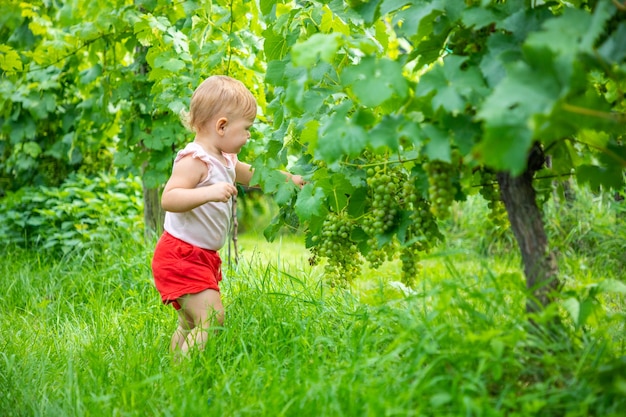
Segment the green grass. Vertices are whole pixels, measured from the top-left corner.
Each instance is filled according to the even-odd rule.
[[[617,284],[598,290],[600,282],[624,282],[624,245],[626,233],[620,207],[590,197],[573,212],[548,224],[552,241],[561,254],[560,265],[566,280],[563,300],[574,300],[590,314],[577,322],[560,302],[536,320],[541,326],[531,327],[524,312],[525,287],[517,250],[505,233],[495,240],[481,229],[485,213],[483,202],[471,200],[457,210],[447,229],[448,243],[424,259],[422,274],[415,289],[406,292],[399,283],[399,264],[391,261],[378,270],[364,269],[364,276],[347,291],[324,286],[323,267],[308,265],[308,253],[298,236],[282,236],[271,244],[256,235],[242,235],[239,240],[240,263],[228,267],[228,253],[224,250],[225,278],[222,285],[227,322],[209,342],[205,350],[176,365],[168,353],[169,339],[175,325],[175,310],[161,305],[148,268],[154,243],[140,244],[129,239],[109,243],[107,251],[76,252],[59,259],[10,247],[2,250],[0,308],[0,415],[5,416],[481,416],[621,416],[626,408],[625,296]],[[542,327],[556,315],[562,318],[561,327]],[[576,225],[581,233],[573,234],[571,225]]]

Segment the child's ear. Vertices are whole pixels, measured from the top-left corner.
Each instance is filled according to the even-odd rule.
[[[216,122],[216,125],[215,125],[217,133],[219,134],[223,134],[226,126],[228,123],[228,119],[224,117],[220,117]]]

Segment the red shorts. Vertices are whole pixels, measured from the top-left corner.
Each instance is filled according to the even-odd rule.
[[[221,265],[221,259],[216,251],[200,248],[176,238],[167,232],[163,232],[156,246],[152,262],[152,269],[155,285],[160,294],[164,304],[172,304],[177,311],[181,307],[177,300],[181,296],[200,292],[209,289],[219,291],[218,283],[222,280]]]

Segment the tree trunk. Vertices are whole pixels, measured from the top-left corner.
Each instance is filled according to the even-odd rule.
[[[152,238],[154,235],[159,236],[163,231],[163,226],[165,214],[160,203],[161,188],[146,188],[144,183],[143,190],[144,212],[145,238]]]
[[[552,301],[554,292],[559,286],[559,281],[557,275],[557,266],[554,254],[549,252],[547,236],[544,227],[542,215],[536,203],[536,195],[532,183],[534,173],[544,164],[544,154],[539,145],[535,144],[529,155],[527,170],[519,176],[513,177],[507,172],[500,172],[497,176],[503,200],[505,205],[513,232],[520,248],[529,296],[526,305],[527,312],[540,311]]]

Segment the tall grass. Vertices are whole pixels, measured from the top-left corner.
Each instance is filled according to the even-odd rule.
[[[168,353],[169,339],[177,318],[173,309],[161,305],[152,283],[149,266],[154,242],[143,243],[123,238],[108,243],[106,251],[76,251],[57,258],[12,247],[2,249],[0,307],[0,415],[5,416],[467,416],[621,416],[626,408],[626,360],[624,340],[624,295],[616,282],[624,282],[624,271],[615,268],[623,258],[624,228],[616,207],[597,203],[598,209],[580,208],[579,222],[562,217],[548,228],[562,255],[560,264],[568,277],[563,300],[576,299],[582,307],[586,299],[592,310],[584,322],[577,322],[560,302],[535,319],[539,326],[531,326],[524,312],[525,287],[517,251],[504,234],[496,242],[481,230],[486,208],[480,200],[469,200],[447,228],[448,243],[424,259],[419,285],[411,291],[398,284],[399,264],[390,261],[377,271],[364,267],[364,276],[347,291],[326,287],[321,267],[308,265],[308,254],[298,237],[284,236],[271,244],[256,236],[242,236],[239,242],[240,262],[228,267],[228,254],[223,252],[226,267],[222,289],[226,310],[226,324],[210,339],[204,352],[196,352],[177,365]],[[587,237],[572,234],[570,239],[596,241],[578,249],[562,235],[566,221],[589,226]],[[557,329],[540,326],[558,315],[564,324]],[[611,279],[614,285],[599,288],[599,283]]]

